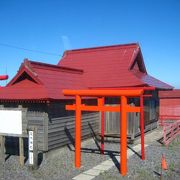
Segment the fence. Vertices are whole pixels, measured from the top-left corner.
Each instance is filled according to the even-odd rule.
[[[169,121],[163,122],[163,141],[166,146],[168,146],[170,142],[174,139],[179,135],[180,135],[180,120],[177,120],[173,122],[167,122]]]
[[[162,115],[160,116],[159,117],[159,123],[162,127],[164,124],[175,122],[178,120],[180,120],[180,116],[177,116],[173,115],[175,116],[171,115]]]

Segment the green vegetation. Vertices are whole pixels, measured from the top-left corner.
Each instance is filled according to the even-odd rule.
[[[144,179],[148,180],[152,180],[155,179],[155,178],[152,173],[152,172],[149,171],[145,169],[138,169],[136,174],[134,178],[136,180],[146,180]]]

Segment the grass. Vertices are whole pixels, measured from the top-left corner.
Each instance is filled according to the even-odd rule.
[[[138,169],[134,179],[137,180],[151,180],[155,179],[155,178],[150,171],[143,169],[139,169],[139,171]]]
[[[169,147],[175,147],[180,145],[180,141],[175,141],[173,140],[169,145]]]
[[[171,171],[174,171],[175,169],[175,163],[173,162],[172,161],[169,165],[168,169]]]

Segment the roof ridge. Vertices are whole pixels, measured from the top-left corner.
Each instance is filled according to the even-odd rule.
[[[99,46],[95,47],[83,48],[68,50],[65,51],[64,54],[71,53],[80,52],[84,51],[82,52],[86,51],[87,52],[91,51],[102,50],[102,51],[108,48],[108,49],[113,48],[119,48],[117,49],[122,48],[126,47],[124,46],[128,47],[126,46],[132,47],[134,46],[139,47],[139,44],[137,43],[130,43],[128,44],[120,44],[105,46]]]
[[[57,65],[45,63],[36,61],[32,61],[28,59],[25,59],[26,64],[28,61],[33,67],[33,64],[41,66],[42,67],[38,67],[41,68],[45,67],[48,68],[46,67],[53,68],[66,71],[70,71],[82,73],[85,72],[81,69],[71,68],[69,67]]]

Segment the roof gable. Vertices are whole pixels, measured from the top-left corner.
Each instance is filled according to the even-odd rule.
[[[140,48],[139,50],[134,58],[133,58],[131,63],[129,67],[129,70],[137,71],[147,74],[147,72],[144,61],[142,55]]]
[[[25,71],[20,75],[20,76],[16,78],[16,80],[10,85],[13,85],[21,83],[23,81],[27,81],[31,83],[35,83],[38,84],[38,82],[34,79]]]
[[[34,83],[41,85],[43,85],[43,84],[38,78],[36,73],[31,70],[33,69],[29,69],[31,68],[27,65],[28,61],[26,60],[25,59],[24,63],[22,63],[17,74],[15,76],[7,85],[8,87],[11,86],[15,85],[16,83],[20,83],[22,81],[26,79]]]

